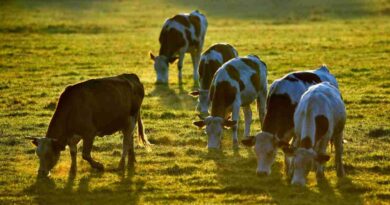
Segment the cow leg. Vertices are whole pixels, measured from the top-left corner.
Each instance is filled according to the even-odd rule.
[[[118,169],[123,169],[125,165],[125,161],[127,155],[128,157],[128,166],[130,166],[134,163],[135,159],[134,152],[134,143],[133,136],[136,120],[134,117],[130,117],[129,121],[129,126],[122,130],[123,134],[123,149],[121,159],[119,163]]]
[[[70,150],[71,160],[71,164],[70,173],[72,174],[76,174],[77,170],[77,145],[81,138],[80,136],[75,135],[68,141],[68,145]]]
[[[200,60],[201,52],[198,50],[191,52],[191,56],[193,65],[193,79],[195,84],[197,83],[199,78],[198,69],[199,64]]]
[[[92,159],[91,154],[92,147],[94,139],[94,135],[93,137],[85,137],[83,140],[83,147],[82,156],[84,160],[88,161],[91,166],[92,167],[98,170],[104,170],[104,166],[100,163]]]
[[[291,166],[291,157],[284,154],[285,155],[284,164],[284,170],[287,176],[291,175],[290,170],[289,170]],[[286,131],[284,135],[282,136],[282,140],[289,143],[294,136],[294,129],[289,129],[291,130]],[[294,138],[292,145],[296,147],[298,145],[294,145],[294,142],[297,143],[295,139],[297,139],[298,138]]]
[[[287,180],[290,182],[292,178],[293,174],[291,167],[293,162],[292,163],[293,158],[291,156],[287,156],[287,154],[284,154],[284,171],[287,177]]]
[[[128,166],[130,167],[134,166],[134,164],[136,161],[134,149],[134,136],[135,126],[137,121],[137,117],[131,117],[130,125],[130,129],[128,130],[130,137],[129,149],[128,158]],[[136,114],[135,116],[137,116]]]
[[[183,66],[185,53],[183,52],[181,53],[180,53],[178,62],[177,67],[178,65],[178,76],[179,84],[182,84],[182,68]]]
[[[339,134],[334,136],[335,152],[335,160],[337,175],[339,177],[344,177],[345,175],[345,173],[342,160],[343,148],[343,134],[341,133]]]
[[[319,154],[326,154],[326,150],[327,146],[329,140],[328,139],[327,141],[325,136],[317,143],[320,143],[316,146],[318,146],[318,149],[315,151]],[[315,163],[316,167],[316,176],[317,180],[319,180],[325,177],[324,172],[324,163],[320,163],[316,161]]]
[[[238,137],[238,132],[239,116],[239,112],[240,106],[238,105],[233,105],[232,114],[232,120],[236,121],[236,124],[232,127],[233,141],[233,149],[237,149],[239,148]]]
[[[250,127],[252,119],[252,112],[250,106],[250,105],[244,107],[243,108],[245,123],[244,137],[246,137],[250,136]]]
[[[259,120],[262,127],[263,127],[264,117],[265,119],[266,107],[266,94],[260,94],[257,98],[256,102],[257,104],[257,110],[259,114]]]

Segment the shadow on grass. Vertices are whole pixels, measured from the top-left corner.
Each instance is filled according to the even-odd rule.
[[[295,1],[283,0],[256,0],[236,1],[217,0],[211,1],[176,0],[165,0],[168,4],[179,5],[188,8],[188,11],[198,9],[206,14],[206,15],[224,18],[262,19],[263,20],[298,20],[305,19],[313,21],[319,21],[325,18],[341,18],[346,19],[355,18],[359,18],[363,16],[373,15],[373,12],[369,10],[369,5],[366,5],[366,2],[361,0],[329,0],[325,1],[317,0],[299,0]]]
[[[290,185],[283,173],[283,162],[274,162],[271,176],[261,177],[257,177],[255,173],[256,165],[256,157],[251,149],[240,149],[231,156],[227,156],[223,151],[217,152],[200,153],[200,157],[206,160],[213,160],[217,166],[216,171],[218,184],[222,186],[221,188],[213,188],[211,189],[206,187],[198,189],[194,192],[201,193],[208,193],[223,194],[227,193],[230,195],[224,201],[224,203],[242,203],[249,202],[247,198],[252,198],[251,203],[256,198],[257,203],[297,204],[312,204],[314,202],[321,204],[364,204],[360,196],[368,189],[355,185],[348,177],[338,179],[337,184],[333,185],[325,178],[319,181],[316,187],[307,186],[303,187]],[[248,158],[244,158],[240,153],[248,152]]]
[[[78,182],[78,186],[74,189],[76,177],[71,175],[70,174],[64,187],[57,186],[52,178],[37,178],[34,184],[24,190],[25,194],[34,196],[34,201],[39,204],[139,204],[141,192],[145,184],[143,181],[134,181],[133,178],[135,172],[133,168],[128,168],[127,173],[123,172],[118,172],[118,176],[121,180],[108,184],[103,187],[98,187],[97,185],[105,180],[103,172],[91,172],[91,173],[81,177]]]

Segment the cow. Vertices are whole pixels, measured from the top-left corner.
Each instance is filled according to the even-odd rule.
[[[343,131],[346,120],[346,111],[344,103],[339,90],[333,86],[328,82],[324,82],[312,86],[303,94],[294,114],[294,122],[295,138],[293,141],[293,148],[290,148],[288,154],[293,158],[289,161],[289,176],[293,185],[305,185],[307,176],[314,164],[316,168],[316,175],[318,180],[324,177],[324,163],[330,159],[330,156],[325,153],[329,142],[334,142],[335,150],[335,162],[338,177],[343,177],[345,174],[342,161],[343,145]]]
[[[223,127],[231,127],[233,132],[233,149],[238,149],[238,140],[237,133],[240,107],[243,107],[245,119],[245,126],[244,135],[249,137],[250,131],[250,126],[252,119],[252,113],[250,105],[253,101],[257,100],[257,109],[259,113],[259,121],[263,122],[265,111],[265,102],[267,91],[267,68],[265,63],[258,57],[254,55],[249,55],[245,57],[239,57],[232,59],[224,64],[219,68],[215,74],[211,84],[209,96],[211,104],[211,114],[203,120],[194,122],[193,124],[201,128],[206,126],[206,132],[208,136],[208,149],[219,149],[221,146],[221,139]],[[232,120],[228,119],[231,112],[232,114]]]
[[[279,79],[275,80],[271,85],[267,99],[267,110],[261,131],[254,136],[242,140],[242,143],[246,146],[255,146],[255,151],[257,158],[257,167],[256,172],[258,176],[271,175],[271,167],[274,161],[278,147],[284,148],[288,148],[290,140],[292,139],[294,126],[293,117],[295,109],[303,93],[312,85],[325,81],[329,82],[338,89],[338,84],[334,76],[330,73],[328,68],[324,65],[315,70],[292,72]],[[285,172],[288,168],[287,159],[285,156]]]
[[[198,102],[196,110],[200,112],[202,116],[206,116],[209,114],[208,111],[209,100],[208,99],[210,85],[214,75],[217,70],[226,62],[233,58],[237,57],[238,53],[234,47],[229,44],[225,43],[217,43],[208,48],[202,55],[201,58],[198,71],[199,73],[199,90],[189,93],[193,96],[198,96]]]
[[[133,132],[136,124],[138,121],[138,140],[139,144],[148,146],[149,143],[144,133],[140,110],[144,95],[144,88],[137,75],[133,74],[124,74],[112,77],[90,80],[73,85],[67,87],[60,97],[55,111],[50,123],[45,137],[41,138],[29,137],[36,146],[36,152],[39,158],[39,165],[38,176],[43,177],[48,176],[51,170],[59,160],[60,152],[64,150],[67,144],[69,146],[71,158],[71,166],[70,173],[75,174],[77,169],[77,163],[76,159],[78,142],[82,139],[83,143],[82,157],[94,168],[98,170],[103,170],[105,166],[91,158],[91,151],[95,136],[99,136],[110,135],[117,131],[122,131],[123,135],[123,150],[119,166],[120,170],[124,168],[126,156],[128,155],[128,165],[130,166],[135,163]]]
[[[158,57],[149,52],[151,58],[154,62],[154,66],[157,77],[156,83],[168,84],[168,74],[169,64],[178,59],[178,78],[180,85],[182,82],[182,70],[185,53],[190,53],[192,58],[193,68],[193,78],[195,83],[198,79],[198,71],[197,71],[203,45],[208,24],[205,16],[196,10],[188,14],[178,14],[166,20],[161,31],[159,39],[160,45],[160,49]]]

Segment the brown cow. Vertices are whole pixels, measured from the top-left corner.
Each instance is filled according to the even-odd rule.
[[[48,176],[50,171],[55,165],[59,159],[60,153],[68,145],[70,149],[72,163],[70,168],[73,175],[77,169],[76,161],[77,147],[78,142],[83,139],[83,148],[82,155],[84,160],[88,161],[91,166],[99,170],[105,169],[102,164],[92,159],[91,154],[92,147],[95,136],[111,135],[117,131],[123,131],[123,153],[119,164],[119,168],[124,168],[126,155],[128,155],[128,162],[131,166],[135,161],[133,138],[133,133],[135,126],[138,120],[138,141],[145,145],[149,144],[143,130],[143,125],[140,114],[140,110],[144,95],[144,88],[137,75],[133,74],[123,74],[118,76],[98,79],[93,79],[73,85],[67,87],[61,95],[55,112],[52,118],[45,138],[30,138],[37,147],[36,152],[40,160],[38,176]]]

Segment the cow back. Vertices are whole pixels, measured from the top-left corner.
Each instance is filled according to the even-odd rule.
[[[222,65],[223,64],[233,58],[237,57],[238,55],[237,51],[230,44],[218,43],[219,44],[215,44],[210,47],[202,54],[199,66],[199,71],[198,69],[200,80],[200,85],[201,89],[206,90],[208,90],[210,86],[213,77],[215,73]]]
[[[283,138],[284,134],[289,130],[293,129],[294,125],[294,114],[296,107],[300,100],[303,94],[310,86],[329,80],[331,84],[338,84],[332,74],[326,69],[322,67],[313,71],[303,71],[290,73],[281,78],[274,81],[271,86],[267,101],[267,111],[262,130],[276,135],[280,138]]]

